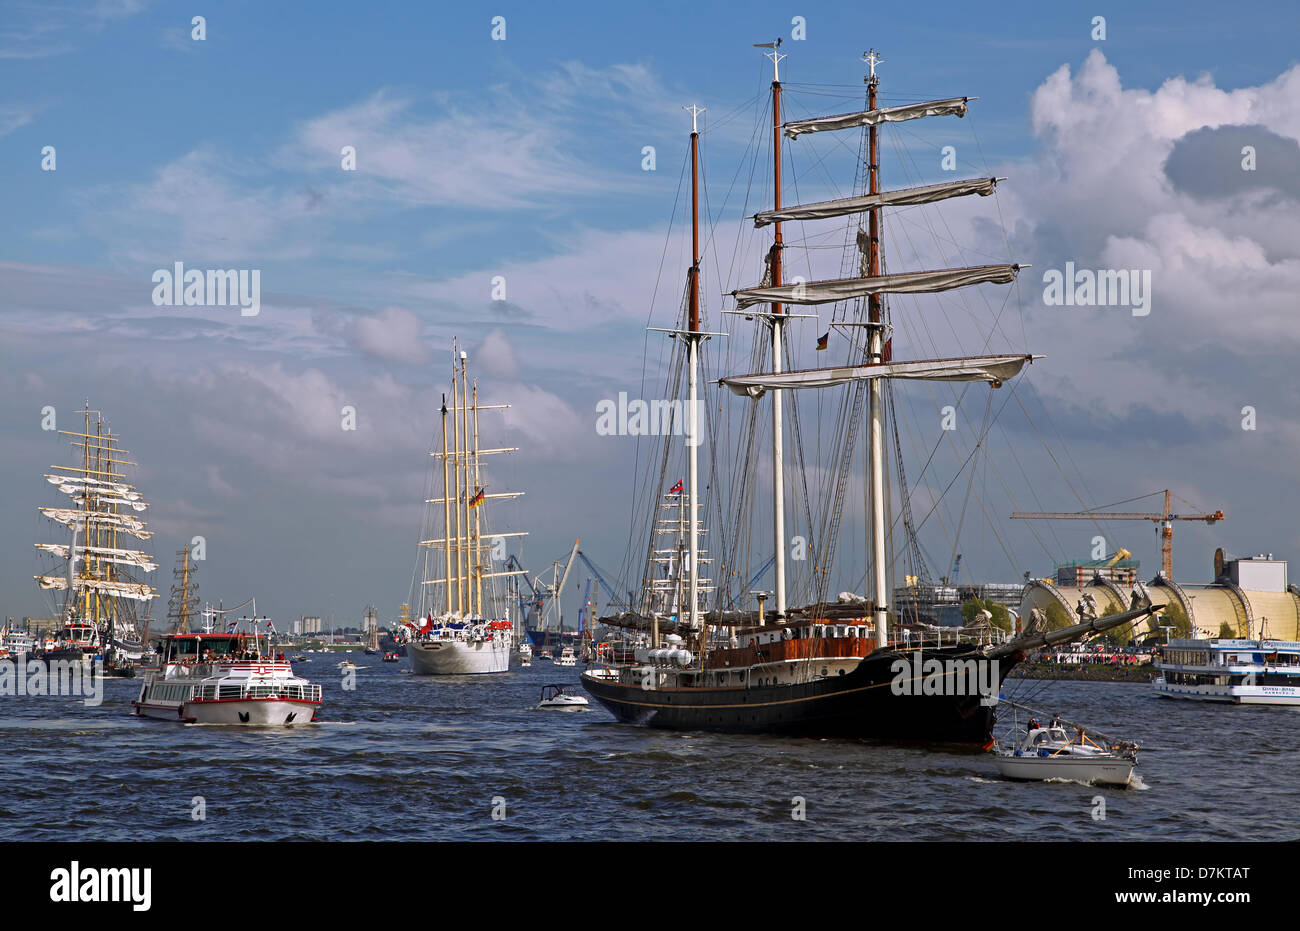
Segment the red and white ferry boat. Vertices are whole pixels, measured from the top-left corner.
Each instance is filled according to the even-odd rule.
[[[229,633],[171,634],[163,639],[160,669],[147,673],[137,700],[132,703],[137,715],[188,723],[264,726],[289,726],[313,722],[321,704],[321,687],[293,674],[290,661],[281,654],[275,657],[263,651],[265,638],[240,631]]]

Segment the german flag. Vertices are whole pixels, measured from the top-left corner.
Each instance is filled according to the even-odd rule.
[[[468,506],[469,508],[473,508],[483,503],[485,499],[485,487],[481,487],[469,501]]]
[[[816,350],[826,350],[828,346],[829,330],[827,333],[817,339]]]

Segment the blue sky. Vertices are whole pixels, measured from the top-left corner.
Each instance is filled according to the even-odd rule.
[[[993,171],[1012,179],[999,213],[962,203],[955,226],[965,245],[1045,266],[1148,262],[1171,277],[1208,249],[1236,306],[1267,308],[1224,334],[1207,288],[1191,289],[1148,320],[1061,318],[1037,304],[1034,278],[1014,290],[1004,343],[1048,352],[1052,364],[1022,397],[1027,411],[1002,442],[1028,445],[1004,474],[1040,486],[1044,509],[1074,508],[1085,484],[1095,505],[1166,487],[1233,518],[1216,529],[1178,528],[1196,579],[1214,545],[1300,554],[1293,516],[1268,505],[1285,494],[1276,464],[1299,448],[1284,307],[1298,252],[1293,201],[1221,199],[1162,175],[1165,153],[1198,128],[1256,124],[1287,153],[1300,128],[1286,91],[1300,16],[1289,3],[1009,4],[977,14],[968,3],[879,8],[843,4],[649,5],[216,4],[190,10],[173,3],[110,0],[86,4],[0,3],[0,361],[4,365],[0,465],[7,480],[0,611],[44,613],[31,581],[35,506],[51,503],[39,475],[64,449],[33,427],[45,403],[70,412],[87,396],[106,411],[140,460],[163,569],[190,532],[216,539],[205,594],[239,600],[256,590],[274,615],[357,614],[370,601],[387,617],[407,593],[426,445],[451,335],[479,351],[482,375],[519,407],[503,434],[528,450],[508,479],[530,492],[515,521],[531,530],[525,561],[538,571],[577,535],[602,566],[621,564],[630,508],[624,474],[638,453],[591,436],[594,402],[659,378],[660,348],[647,352],[643,326],[671,324],[684,268],[679,190],[689,102],[703,104],[708,204],[717,234],[705,271],[711,320],[726,307],[716,293],[757,279],[731,262],[744,191],[729,190],[766,97],[768,66],[750,44],[783,36],[789,117],[855,109],[865,47],[881,48],[884,102],[966,94],[980,97],[967,120],[910,124],[893,138],[911,151],[957,143],[964,175]],[[221,309],[182,313],[149,306],[150,273],[180,260],[192,267],[260,267],[265,311],[250,321]],[[969,572],[1012,579],[1085,548],[1093,529],[1059,528],[1049,546],[992,513],[964,551]],[[804,200],[830,193],[813,151],[842,168],[844,152],[792,143],[793,178]],[[924,153],[905,170],[886,161],[886,184],[942,179]],[[1158,549],[1149,528],[1118,528],[1122,541],[1154,570]],[[1234,424],[1244,403],[1271,410],[1248,449]],[[334,421],[341,403],[361,405],[358,436],[339,438]],[[1076,471],[1067,483],[1027,423],[1031,419]],[[506,307],[487,301],[495,273],[511,286]],[[338,147],[357,145],[359,171],[340,172]],[[980,212],[1009,227],[990,246]],[[57,172],[38,170],[45,145],[57,147]],[[507,41],[490,40],[492,16],[506,17]],[[657,148],[657,171],[640,170],[644,145]],[[206,16],[206,41],[190,40],[194,14]],[[1096,15],[1106,16],[1106,41],[1089,37]],[[805,17],[807,39],[791,39],[792,17]]]

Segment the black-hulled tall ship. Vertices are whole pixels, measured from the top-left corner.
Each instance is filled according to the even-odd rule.
[[[994,191],[998,178],[979,178],[887,191],[879,190],[879,131],[882,124],[966,113],[969,97],[878,107],[877,53],[869,52],[865,111],[782,123],[779,42],[763,46],[774,67],[771,87],[773,207],[754,216],[755,227],[774,228],[762,285],[732,292],[740,315],[766,326],[771,353],[769,371],[721,378],[718,383],[754,402],[770,395],[774,591],[761,593],[757,611],[723,610],[722,585],[710,609],[700,568],[701,496],[718,492],[700,484],[698,457],[702,434],[699,378],[701,345],[715,335],[701,328],[698,108],[691,107],[692,256],[678,328],[664,331],[677,341],[677,370],[670,387],[686,374],[686,501],[685,598],[668,611],[657,608],[656,544],[646,550],[641,604],[601,623],[636,630],[640,643],[623,662],[609,659],[615,651],[597,650],[605,660],[582,673],[583,686],[621,721],[655,727],[989,746],[1002,679],[1029,649],[1132,623],[1158,611],[1149,602],[1125,613],[1052,632],[1031,629],[1013,638],[916,626],[891,629],[886,544],[885,427],[890,381],[984,382],[996,389],[1037,357],[1025,354],[972,356],[904,361],[893,359],[886,294],[923,294],[987,283],[1011,284],[1021,266],[1010,264],[882,274],[881,210]],[[783,397],[785,391],[846,386],[849,431],[839,436],[831,531],[816,558],[821,568],[810,605],[787,606]],[[782,138],[864,127],[862,190],[857,196],[790,207],[782,205]],[[871,599],[842,595],[830,602],[826,588],[859,418],[868,433],[866,472]],[[853,278],[785,283],[782,260],[784,222],[837,218],[855,217]],[[786,371],[785,327],[800,316],[785,309],[789,305],[838,304],[835,326],[849,334],[849,357],[840,367]],[[671,478],[661,468],[659,493]],[[731,513],[751,505],[733,502]]]

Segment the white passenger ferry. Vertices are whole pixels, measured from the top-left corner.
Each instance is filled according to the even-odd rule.
[[[161,668],[146,675],[138,699],[132,703],[137,715],[188,723],[279,726],[311,723],[321,704],[321,687],[293,674],[290,663],[282,654],[277,657],[262,654],[264,638],[241,632],[167,635],[163,642]]]
[[[1246,704],[1300,705],[1300,641],[1220,639],[1175,639],[1165,646],[1155,663],[1160,675],[1153,681],[1156,693],[1167,697]]]

